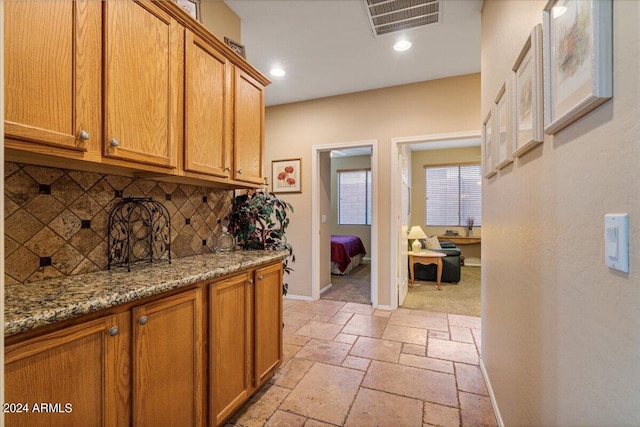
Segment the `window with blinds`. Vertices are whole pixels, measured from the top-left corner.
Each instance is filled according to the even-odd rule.
[[[371,225],[371,200],[372,196],[371,179],[371,171],[366,169],[360,170],[338,171],[338,224],[343,225]]]
[[[482,222],[481,215],[481,165],[461,165],[455,166],[425,167],[426,191],[425,214],[426,226],[467,226],[467,218],[473,218],[475,226],[481,226]]]

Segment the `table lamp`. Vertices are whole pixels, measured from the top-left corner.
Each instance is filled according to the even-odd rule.
[[[422,249],[422,243],[417,239],[424,239],[428,237],[424,232],[420,226],[412,226],[407,236],[408,239],[414,239],[412,246],[412,252],[420,252]]]

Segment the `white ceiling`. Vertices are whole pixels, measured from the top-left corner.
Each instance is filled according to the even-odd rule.
[[[241,18],[242,43],[246,49],[247,60],[273,82],[266,90],[266,102],[268,106],[367,90],[471,73],[480,72],[480,11],[483,0],[441,0],[441,22],[403,32],[374,37],[362,0],[225,0],[226,4]],[[391,48],[402,36],[414,44],[407,52],[396,52]],[[284,77],[272,77],[269,72],[275,65],[287,71]]]

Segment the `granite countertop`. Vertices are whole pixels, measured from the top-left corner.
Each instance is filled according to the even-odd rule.
[[[9,285],[5,286],[5,311],[4,330],[5,336],[10,336],[21,332],[94,312],[207,280],[284,258],[289,254],[285,251],[237,251],[229,253],[218,253],[181,258],[172,260],[170,265],[167,261],[160,261],[153,264],[139,264],[132,267],[130,273],[124,268],[113,268],[109,270],[21,284]]]

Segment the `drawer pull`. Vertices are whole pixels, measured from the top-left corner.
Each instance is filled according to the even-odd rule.
[[[261,276],[258,276],[258,280],[261,281],[263,280],[263,275],[259,275]]]
[[[141,317],[140,317],[138,322],[139,322],[140,325],[144,325],[147,324],[148,320],[147,316],[143,316]]]
[[[85,130],[81,130],[79,134],[79,138],[84,141],[86,141],[90,139],[90,133]]]
[[[248,279],[247,281],[249,285],[253,285],[254,283],[253,279]]]
[[[109,335],[113,337],[114,336],[115,336],[119,333],[119,329],[118,326],[114,326],[109,329]]]
[[[119,145],[119,140],[115,138],[112,138],[110,142],[110,145],[113,147],[118,147]]]
[[[237,174],[242,174],[242,169],[238,169],[237,172]]]

